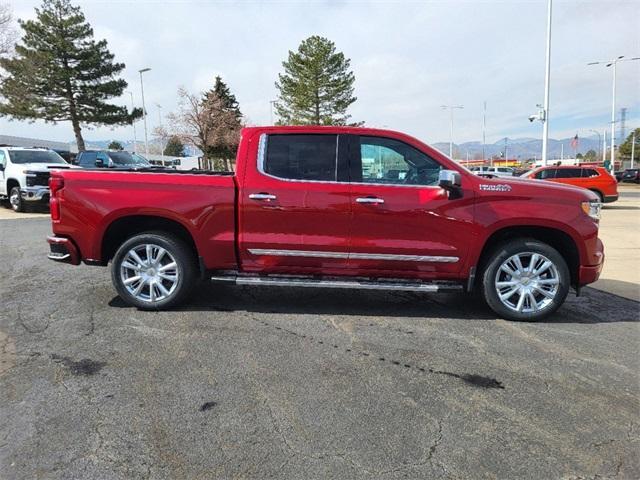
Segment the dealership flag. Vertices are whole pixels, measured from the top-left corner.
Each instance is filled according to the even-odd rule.
[[[579,140],[579,139],[577,132],[575,136],[572,140],[571,143],[571,147],[575,150],[577,149]]]

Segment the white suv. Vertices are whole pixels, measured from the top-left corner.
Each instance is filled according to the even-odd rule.
[[[63,158],[53,151],[42,148],[28,148],[5,146],[0,146],[0,198],[8,198],[10,206],[16,212],[24,211],[27,202],[48,202],[49,196],[48,182],[51,168],[68,168],[72,167]]]
[[[469,169],[477,175],[490,175],[498,177],[514,177],[514,169],[509,167],[497,167],[484,166],[480,167],[473,167]]]

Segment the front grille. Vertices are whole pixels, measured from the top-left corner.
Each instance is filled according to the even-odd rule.
[[[27,174],[26,182],[27,186],[48,186],[49,176],[50,178],[50,172],[31,172]]]

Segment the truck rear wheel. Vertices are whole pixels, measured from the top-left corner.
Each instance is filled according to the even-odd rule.
[[[554,313],[565,301],[570,285],[570,276],[566,261],[554,248],[536,240],[519,238],[502,244],[492,252],[482,277],[483,294],[486,301],[492,310],[505,319],[519,321],[539,321]]]
[[[143,310],[158,310],[172,307],[184,300],[189,293],[197,276],[197,265],[191,248],[179,238],[164,232],[149,232],[134,236],[122,244],[114,256],[111,269],[112,281],[120,297],[129,304]]]

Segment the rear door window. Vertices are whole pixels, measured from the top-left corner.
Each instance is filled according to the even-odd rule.
[[[317,181],[337,181],[337,135],[280,134],[267,136],[266,153],[262,167],[265,173],[283,179]]]
[[[595,169],[591,169],[585,168],[586,169],[582,169],[582,176],[585,177],[589,178],[590,177],[595,177],[599,176],[599,174]]]

